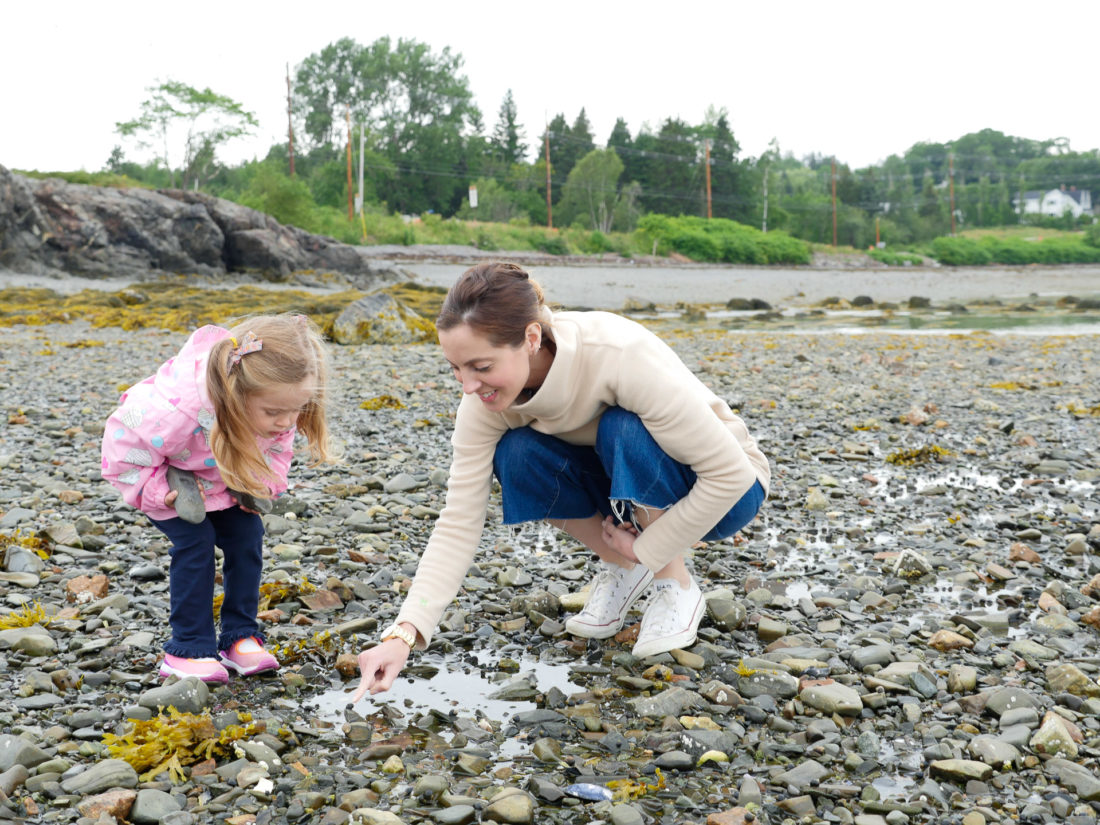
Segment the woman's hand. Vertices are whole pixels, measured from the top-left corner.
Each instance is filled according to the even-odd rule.
[[[372,695],[388,690],[405,665],[411,652],[409,647],[403,640],[391,638],[376,646],[360,653],[358,659],[361,675],[361,680],[358,688],[351,701],[355,703],[364,697],[368,692]]]
[[[637,529],[633,525],[625,523],[617,523],[609,516],[603,520],[603,538],[606,545],[612,550],[624,558],[639,564],[639,560],[633,550],[633,545],[638,533]]]

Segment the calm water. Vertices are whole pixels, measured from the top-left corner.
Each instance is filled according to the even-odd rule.
[[[1100,266],[1037,267],[917,268],[831,270],[704,266],[638,267],[626,263],[616,266],[533,266],[528,270],[543,286],[550,301],[565,306],[620,310],[628,298],[638,298],[669,309],[679,303],[722,304],[732,298],[761,298],[776,307],[810,307],[833,295],[850,300],[864,294],[877,302],[902,302],[915,295],[930,297],[935,305],[975,302],[995,298],[1007,303],[1033,295],[1055,298],[1067,295],[1100,297]],[[400,265],[424,284],[450,286],[465,267],[459,264],[407,262]]]

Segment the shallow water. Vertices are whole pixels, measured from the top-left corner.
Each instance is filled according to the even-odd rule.
[[[935,302],[970,302],[992,298],[1007,299],[1031,296],[1100,295],[1100,266],[935,268],[849,269],[772,268],[694,265],[671,267],[641,267],[625,262],[619,265],[577,266],[531,266],[528,271],[542,284],[550,301],[564,306],[619,310],[629,296],[671,307],[681,302],[703,304],[724,303],[732,298],[760,298],[774,305],[813,305],[835,295],[849,300],[861,294],[879,301],[902,302],[915,295],[932,297]],[[408,262],[401,265],[425,284],[450,287],[464,268],[457,264]]]
[[[377,711],[383,706],[392,705],[403,712],[407,709],[478,718],[506,719],[518,712],[535,708],[535,701],[491,698],[507,684],[518,679],[528,682],[540,694],[556,688],[567,695],[583,691],[583,687],[571,682],[572,665],[539,662],[530,657],[520,657],[520,670],[514,674],[493,673],[495,658],[484,654],[476,666],[468,664],[464,666],[452,657],[426,654],[418,658],[416,665],[421,668],[439,668],[429,679],[402,674],[388,692],[366,697],[355,705],[355,711],[364,716]],[[353,683],[317,696],[318,717],[326,721],[342,722],[344,709],[349,705],[358,683]],[[488,678],[489,674],[505,678],[500,681]]]

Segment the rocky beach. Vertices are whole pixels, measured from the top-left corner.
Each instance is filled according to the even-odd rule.
[[[99,478],[99,439],[120,390],[154,371],[185,339],[179,332],[92,327],[88,322],[3,328],[0,343],[3,428],[0,432],[0,690],[0,819],[53,823],[527,823],[702,824],[1096,823],[1100,809],[1100,496],[1100,366],[1095,335],[992,333],[897,334],[868,328],[859,336],[822,327],[700,323],[674,316],[650,321],[696,373],[741,413],[774,465],[772,492],[760,517],[734,540],[694,547],[690,564],[709,601],[699,640],[691,649],[638,662],[629,652],[639,613],[616,640],[592,644],[563,633],[591,572],[588,552],[548,528],[504,529],[494,496],[481,550],[429,651],[416,655],[391,692],[347,706],[358,677],[354,656],[395,614],[444,497],[451,423],[459,392],[435,344],[333,346],[332,425],[345,454],[339,466],[293,468],[290,495],[268,517],[262,618],[283,666],[279,673],[210,689],[192,680],[162,686],[155,671],[168,617],[167,542]]]

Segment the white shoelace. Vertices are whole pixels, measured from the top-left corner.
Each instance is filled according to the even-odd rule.
[[[686,623],[679,621],[676,590],[681,588],[673,581],[671,585],[655,584],[656,592],[651,603],[647,606],[643,619],[643,626],[640,631],[640,635],[649,636],[653,635],[662,636],[678,632],[684,629]]]
[[[589,596],[583,612],[603,620],[603,615],[596,612],[597,607],[607,612],[610,604],[618,600],[620,590],[624,584],[625,574],[617,572],[604,565],[597,575],[591,587]],[[604,593],[610,589],[610,593]]]

